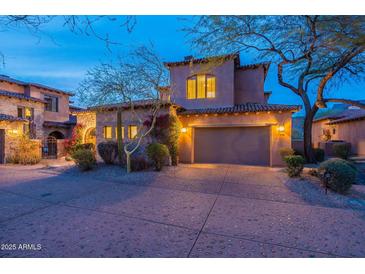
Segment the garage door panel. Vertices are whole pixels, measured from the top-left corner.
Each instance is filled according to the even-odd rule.
[[[237,164],[260,165],[269,165],[269,158],[270,136],[269,127],[227,127],[223,128],[195,128],[194,153],[194,160],[198,163],[228,163]]]

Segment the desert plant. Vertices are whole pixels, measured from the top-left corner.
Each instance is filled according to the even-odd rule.
[[[294,155],[295,151],[292,148],[286,147],[282,148],[279,151],[281,157],[284,161],[284,159],[286,156],[290,156]]]
[[[75,150],[76,146],[81,144],[82,142],[82,135],[84,126],[80,124],[77,124],[72,130],[72,135],[70,139],[65,139],[64,143],[64,147],[67,154],[71,155]]]
[[[351,144],[349,143],[340,143],[338,144],[334,144],[333,147],[333,151],[335,156],[347,160],[351,152]]]
[[[87,149],[80,149],[73,152],[72,157],[74,160],[76,164],[80,169],[81,171],[85,171],[90,170],[93,168],[96,163],[96,160],[94,154],[91,150]]]
[[[118,154],[118,146],[117,142],[113,141],[108,141],[106,142],[102,142],[98,144],[97,148],[100,156],[106,164],[113,164]]]
[[[319,148],[314,148],[313,151],[314,149],[315,158],[317,162],[322,162],[324,161],[325,151],[323,149]]]
[[[158,143],[151,143],[147,148],[147,154],[149,158],[153,163],[156,171],[160,171],[161,170],[164,163],[164,162],[169,155],[169,151],[166,145]]]
[[[74,146],[74,151],[81,149],[85,149],[93,151],[95,151],[95,145],[92,143],[87,143],[83,144],[78,144]]]
[[[356,170],[350,163],[345,160],[337,158],[333,158],[323,162],[320,166],[319,169],[320,176],[323,182],[331,189],[337,192],[342,193],[346,193],[351,187],[354,183],[356,178]]]
[[[290,178],[291,177],[299,177],[304,167],[304,165],[305,161],[303,157],[299,155],[290,155],[284,157],[284,161],[286,162],[287,166],[287,172]]]
[[[36,141],[29,139],[29,137],[25,134],[24,134],[17,139],[18,142],[16,147],[15,147],[7,158],[6,161],[9,163],[19,164],[26,165],[33,165],[38,163],[41,161],[40,144]]]

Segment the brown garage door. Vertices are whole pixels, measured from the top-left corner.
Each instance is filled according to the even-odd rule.
[[[197,163],[229,163],[236,164],[259,165],[269,165],[270,151],[270,134],[269,127],[222,127],[218,128],[195,128],[194,153],[194,161]]]

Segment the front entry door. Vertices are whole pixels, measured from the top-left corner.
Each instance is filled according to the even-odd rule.
[[[5,162],[5,131],[4,129],[0,129],[0,164],[4,164]]]

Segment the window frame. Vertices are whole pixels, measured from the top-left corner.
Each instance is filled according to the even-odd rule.
[[[214,99],[216,98],[217,88],[217,77],[213,74],[208,74],[195,74],[188,77],[187,76],[186,83],[186,99],[190,100],[205,99]],[[198,97],[198,77],[200,76],[204,76],[204,84],[205,88],[204,93],[204,97]],[[214,97],[208,97],[208,87],[207,82],[208,78],[214,78],[215,86],[214,93]],[[188,81],[191,80],[195,80],[195,95],[193,98],[189,98],[189,88]]]
[[[45,111],[54,112],[59,112],[59,97],[57,96],[46,94],[44,94],[45,107]],[[50,98],[51,102],[50,100],[51,103],[50,104],[48,103]],[[52,106],[55,104],[55,107]],[[50,106],[50,107],[47,106],[51,105]]]
[[[137,137],[138,133],[138,126],[133,124],[129,125],[128,126],[128,138],[129,140],[133,140]],[[132,132],[131,129],[133,127],[137,128],[136,129],[136,133],[134,137],[132,139],[131,132]]]
[[[17,106],[17,116],[20,118],[31,120],[34,120],[34,108],[30,107],[21,106]],[[29,117],[26,116],[26,111],[29,110],[31,114],[31,116]],[[21,111],[21,116],[19,116],[20,112],[18,111]]]
[[[113,139],[113,126],[104,126],[103,129],[103,138],[107,140]],[[107,136],[107,128],[110,128],[110,138],[108,137]]]

